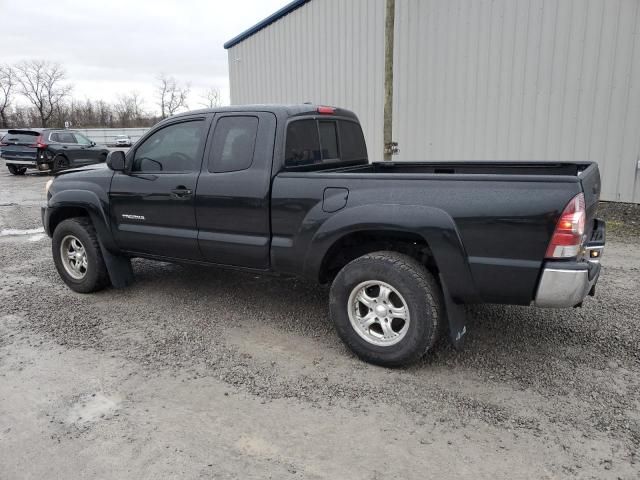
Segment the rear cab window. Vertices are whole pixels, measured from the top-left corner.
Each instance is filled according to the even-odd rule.
[[[287,128],[285,150],[285,167],[291,168],[327,164],[335,165],[341,163],[368,160],[365,142],[361,127],[357,122],[345,119],[301,119],[291,121]]]

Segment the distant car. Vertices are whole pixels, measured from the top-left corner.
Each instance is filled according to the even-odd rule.
[[[130,147],[132,146],[132,142],[130,137],[126,135],[117,135],[115,141],[115,146],[118,147]]]
[[[11,129],[0,141],[0,156],[5,162],[10,172],[14,175],[23,175],[28,168],[37,169],[41,171],[59,171],[74,167],[104,162],[109,151],[106,147],[97,144],[78,132],[69,130],[49,129]]]

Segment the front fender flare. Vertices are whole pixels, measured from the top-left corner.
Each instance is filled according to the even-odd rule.
[[[317,280],[325,256],[333,244],[346,235],[360,231],[397,231],[418,234],[426,241],[434,256],[436,264],[453,300],[459,303],[477,303],[479,299],[468,262],[465,250],[453,218],[443,210],[433,207],[414,205],[378,204],[374,205],[363,205],[345,209],[335,214],[322,224],[311,240],[304,263],[304,275]]]
[[[99,239],[105,248],[116,253],[118,249],[111,231],[107,207],[96,193],[88,190],[70,189],[54,193],[49,200],[47,205],[51,212],[51,216],[56,215],[56,212],[61,212],[66,208],[81,208],[87,212],[96,230]],[[52,235],[53,231],[46,233]]]

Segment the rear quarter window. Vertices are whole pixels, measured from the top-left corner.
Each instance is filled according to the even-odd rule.
[[[248,169],[253,162],[254,153],[259,121],[257,117],[249,116],[227,116],[219,119],[216,124],[212,142],[212,151],[208,168],[210,172],[219,173],[238,171]]]

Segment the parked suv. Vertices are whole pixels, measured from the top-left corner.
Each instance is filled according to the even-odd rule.
[[[78,132],[68,130],[46,129],[12,129],[0,140],[1,157],[5,162],[10,172],[14,175],[23,175],[29,167],[43,171],[58,171],[73,167],[105,162],[109,150],[104,146],[97,144]]]

